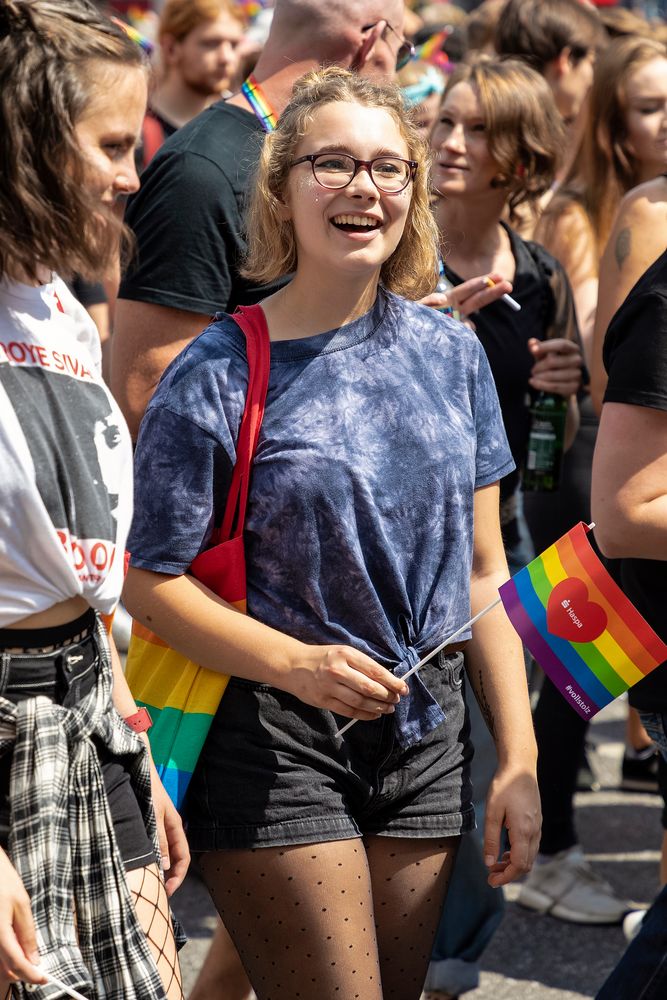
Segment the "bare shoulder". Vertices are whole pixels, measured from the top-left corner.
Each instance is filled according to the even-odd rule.
[[[602,259],[614,264],[617,272],[627,271],[637,278],[663,252],[667,244],[667,178],[660,177],[632,189],[622,200]]]
[[[644,224],[654,219],[662,221],[667,217],[667,176],[661,175],[630,190],[622,199],[617,214],[617,219]]]
[[[572,285],[577,287],[581,282],[597,277],[597,246],[594,232],[587,212],[576,198],[565,194],[557,193],[549,204],[536,229],[535,240],[543,245],[563,266]]]

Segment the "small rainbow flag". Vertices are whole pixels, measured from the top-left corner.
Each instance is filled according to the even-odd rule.
[[[587,720],[667,659],[667,647],[610,577],[587,540],[588,527],[582,521],[498,589],[507,614],[524,644],[573,708]]]
[[[433,64],[441,69],[449,65],[449,59],[446,52],[441,47],[452,32],[451,27],[447,27],[442,30],[432,35],[424,42],[416,48],[415,55],[415,59]]]

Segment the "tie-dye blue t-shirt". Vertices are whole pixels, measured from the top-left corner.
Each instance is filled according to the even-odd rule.
[[[469,619],[474,490],[503,478],[514,466],[504,431],[494,384],[480,341],[471,330],[434,310],[381,291],[369,313],[342,328],[312,337],[272,343],[268,396],[251,483],[245,533],[248,611],[254,618],[310,644],[346,643],[361,650],[383,665],[401,674]],[[168,574],[184,574],[223,516],[247,385],[245,337],[232,319],[222,314],[168,367],[143,419],[136,454],[135,516],[129,542],[133,566]],[[422,735],[426,719],[437,722],[420,691],[401,723]]]

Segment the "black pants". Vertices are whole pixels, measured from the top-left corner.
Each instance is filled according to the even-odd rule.
[[[576,788],[577,772],[584,755],[585,741],[589,723],[571,708],[549,679],[545,677],[534,715],[534,724],[538,749],[538,781],[542,803],[543,821],[540,851],[545,854],[554,854],[579,842],[575,830],[573,800]],[[525,494],[524,509],[536,552],[541,553],[579,521],[590,522],[590,495],[592,463],[598,424],[589,396],[580,403],[581,424],[573,445],[564,457],[561,489],[553,494]]]

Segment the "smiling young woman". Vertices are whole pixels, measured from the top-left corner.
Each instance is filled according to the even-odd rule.
[[[245,536],[249,616],[241,616],[188,575],[191,561],[206,546],[225,505],[248,378],[243,338],[232,318],[222,314],[173,364],[148,408],[137,446],[138,484],[126,598],[137,618],[198,663],[232,675],[192,779],[185,806],[190,837],[217,907],[237,946],[259,1000],[331,996],[418,1000],[459,836],[474,825],[468,769],[471,752],[460,646],[433,657],[408,686],[400,676],[491,600],[507,573],[499,530],[497,480],[512,467],[491,376],[478,341],[468,329],[409,299],[432,290],[436,271],[436,236],[429,206],[428,154],[395,88],[380,88],[351,73],[333,68],[303,77],[262,150],[248,223],[248,274],[259,284],[292,270],[292,281],[260,304],[269,331],[271,364],[266,407],[251,481]],[[539,827],[534,751],[521,650],[503,615],[490,614],[467,645],[467,671],[497,741],[501,763],[487,803],[486,844],[491,885],[502,885],[530,867]],[[502,823],[510,830],[511,852],[498,862]],[[336,735],[346,718],[361,720],[342,739]]]

